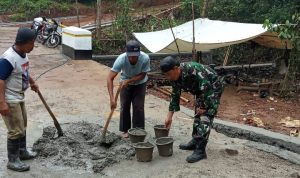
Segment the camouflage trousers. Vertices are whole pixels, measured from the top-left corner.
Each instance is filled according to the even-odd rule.
[[[212,126],[213,120],[213,118],[211,118],[208,116],[203,115],[201,116],[195,116],[194,120],[193,127],[192,137],[196,140],[208,140]]]
[[[209,136],[211,128],[212,128],[213,120],[219,106],[222,92],[218,92],[211,95],[214,97],[210,101],[212,107],[207,107],[206,103],[202,101],[200,100],[202,99],[196,99],[196,107],[198,107],[205,110],[206,111],[199,115],[196,114],[194,117],[193,130],[192,136],[196,139],[207,140]]]

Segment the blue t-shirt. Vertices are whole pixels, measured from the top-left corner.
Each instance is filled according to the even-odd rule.
[[[139,55],[137,63],[135,65],[131,65],[129,61],[128,57],[126,53],[124,53],[118,56],[118,57],[115,61],[111,70],[118,73],[121,72],[120,80],[122,81],[130,79],[135,76],[141,73],[150,71],[150,60],[149,56],[145,53],[141,51],[140,55]],[[148,76],[146,75],[144,79],[136,82],[131,85],[134,85],[142,84],[144,83],[148,80]]]

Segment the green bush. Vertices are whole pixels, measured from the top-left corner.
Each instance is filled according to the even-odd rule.
[[[16,13],[18,14],[14,14],[11,16],[11,20],[15,22],[19,21],[23,21],[26,20],[26,15],[23,13]]]
[[[106,55],[107,54],[113,54],[117,55],[124,52],[125,44],[126,44],[125,40],[115,40],[117,41],[111,40],[104,40],[98,41],[97,39],[93,39],[92,44],[93,53],[96,54]]]
[[[70,5],[68,3],[64,2],[65,3],[60,3],[58,7],[59,7],[59,10],[64,11],[69,11],[70,9]]]
[[[284,21],[288,17],[298,11],[300,7],[299,0],[262,0],[258,1],[252,0],[217,0],[210,4],[208,11],[207,10],[209,19],[214,19],[230,21],[249,23],[264,23],[264,19],[271,19],[269,20],[276,23]]]
[[[52,8],[57,8],[61,11],[69,11],[70,9],[70,3],[74,3],[74,0],[54,0],[56,1],[50,0],[1,0],[0,3],[0,12],[5,13],[17,13],[14,15],[12,20],[17,20],[21,19],[28,20],[36,16],[42,12],[46,10],[48,10]]]

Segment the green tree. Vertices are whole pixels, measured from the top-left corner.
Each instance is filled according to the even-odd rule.
[[[265,19],[269,19],[271,21],[275,23],[279,23],[285,20],[287,17],[296,12],[300,10],[300,5],[299,0],[241,0],[216,0],[211,3],[209,7],[208,14],[209,19],[216,19],[220,20],[240,22],[247,23],[263,23]]]
[[[117,5],[119,9],[119,13],[117,15],[115,24],[117,29],[122,31],[125,36],[126,40],[127,42],[127,40],[132,32],[133,32],[134,26],[133,19],[130,14],[130,6],[132,5],[133,1],[134,0],[117,0]]]
[[[288,40],[290,41],[292,45],[292,49],[290,55],[289,61],[288,70],[285,76],[284,80],[282,84],[282,89],[281,93],[284,97],[285,96],[289,93],[289,90],[295,86],[300,73],[300,13],[295,13],[290,19],[285,21],[285,23],[279,25],[275,25],[271,23],[269,19],[265,20],[264,27],[268,29],[278,33],[278,37],[284,40]]]
[[[200,13],[202,9],[203,1],[204,0],[181,0],[182,5],[181,8],[180,15],[178,16],[179,18],[184,20],[187,21],[192,20],[192,3],[194,3],[194,12],[195,18],[199,18],[200,17]]]

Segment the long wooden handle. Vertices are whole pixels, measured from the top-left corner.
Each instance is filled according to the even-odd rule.
[[[58,136],[63,136],[63,132],[60,125],[57,120],[55,116],[46,102],[40,91],[38,89],[38,92],[37,92],[39,96],[39,97],[44,105],[48,112],[52,118],[54,122],[54,124],[58,132]]]
[[[106,134],[108,126],[110,122],[110,121],[115,109],[112,109],[110,112],[110,113],[106,121],[102,134],[102,138],[104,138]]]
[[[102,138],[106,138],[105,137],[109,123],[110,123],[110,121],[115,109],[112,109],[106,121],[102,134]],[[115,98],[115,102],[117,102],[119,94],[121,89],[121,84],[118,88],[118,90],[117,90]]]

